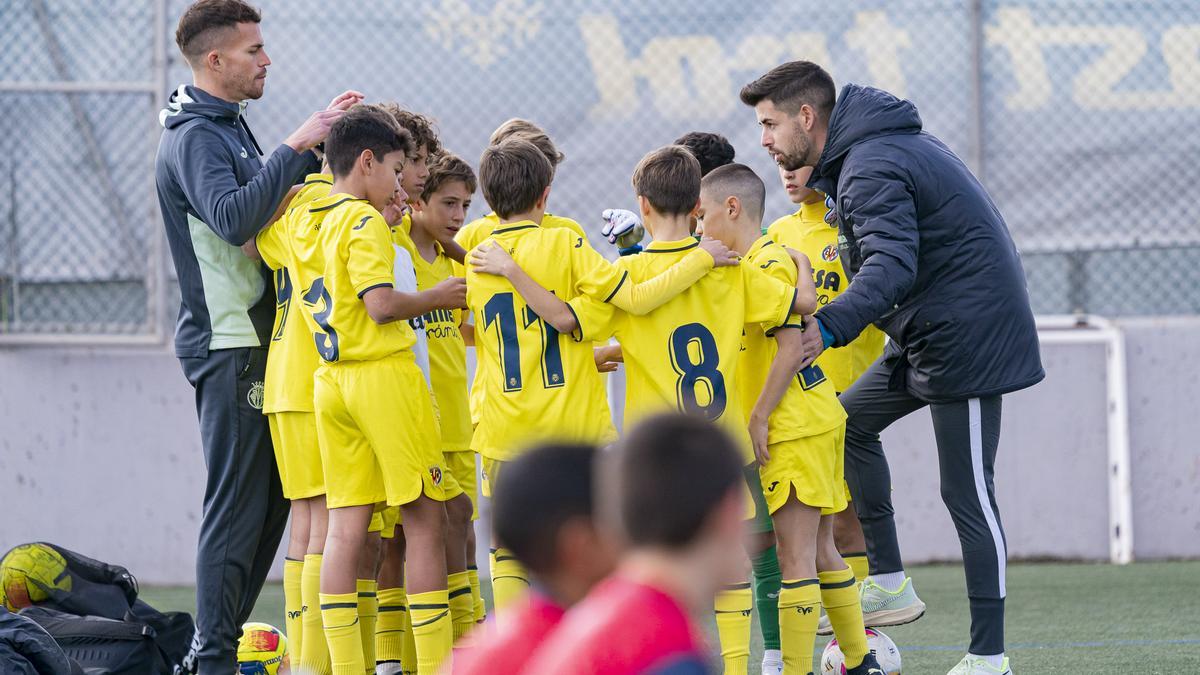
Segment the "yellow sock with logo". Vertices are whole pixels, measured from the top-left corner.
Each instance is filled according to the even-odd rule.
[[[861,583],[869,574],[869,563],[865,552],[857,552],[842,555],[844,561],[848,564],[854,575],[856,582]]]
[[[377,590],[378,609],[375,636],[376,663],[402,663],[405,622],[407,611],[405,594],[403,588],[388,588]]]
[[[302,652],[303,636],[303,615],[302,580],[304,565],[304,561],[287,558],[284,563],[283,578],[283,586],[285,610],[285,630],[288,641],[288,648],[289,652],[296,655],[296,663],[299,664],[299,656]]]
[[[357,593],[335,594],[321,593],[319,597],[326,639],[328,643],[332,675],[362,675],[365,671],[363,650],[359,625]]]
[[[474,619],[477,623],[485,620],[486,616],[486,609],[482,598],[480,581],[477,567],[471,564],[467,570],[471,591]]]
[[[725,673],[747,673],[750,649],[753,595],[750,582],[728,586],[718,592],[715,601],[716,623]]]
[[[444,589],[409,595],[409,611],[416,648],[418,675],[435,675],[444,664],[449,665],[453,639],[452,619],[449,606],[448,591]]]
[[[858,588],[853,571],[849,567],[842,570],[819,573],[821,601],[845,658],[845,664],[848,669],[859,666],[868,651]]]
[[[475,624],[474,617],[474,610],[468,573],[464,571],[448,575],[448,596],[452,619],[453,639],[455,644],[468,633]]]
[[[493,604],[496,616],[498,622],[502,622],[505,611],[513,603],[526,597],[529,587],[528,577],[526,572],[511,552],[503,548],[492,549],[491,556],[491,567],[493,594]]]
[[[357,597],[360,634],[363,650],[364,667],[366,675],[374,674],[376,659],[375,636],[378,611],[377,581],[368,579],[357,579]]]
[[[310,554],[305,556],[301,580],[301,590],[303,609],[301,631],[303,635],[301,642],[303,652],[298,652],[301,672],[326,673],[330,672],[330,659],[326,637],[324,632],[322,612],[320,608],[319,590],[320,586],[320,573],[323,556],[319,554]]]
[[[778,603],[782,655],[784,666],[784,673],[805,675],[812,672],[812,662],[821,604],[821,593],[817,579],[782,580]]]

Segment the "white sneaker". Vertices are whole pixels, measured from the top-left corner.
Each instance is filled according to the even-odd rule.
[[[1001,666],[999,667],[994,666],[982,657],[967,655],[946,675],[1012,675],[1012,671],[1009,666],[1009,659],[1005,657]]]
[[[780,650],[764,650],[762,665],[762,675],[782,675],[783,667],[782,654]]]
[[[903,625],[917,620],[926,612],[926,605],[916,594],[913,588],[911,577],[906,577],[900,588],[895,591],[889,591],[880,586],[869,577],[864,580],[860,589],[860,595],[865,627],[877,627]]]
[[[390,662],[378,663],[375,671],[376,675],[400,675],[404,672],[400,663],[393,661],[388,661]]]

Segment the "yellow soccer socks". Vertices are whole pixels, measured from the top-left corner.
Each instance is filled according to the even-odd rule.
[[[303,615],[304,607],[301,588],[304,565],[304,561],[287,558],[284,563],[283,585],[285,608],[285,630],[288,641],[289,652],[296,655],[296,664],[299,664],[299,656],[302,652],[303,639],[302,635]]]
[[[403,661],[403,648],[407,626],[407,599],[403,588],[384,588],[377,591],[378,609],[375,638],[376,662],[380,664],[387,663],[401,664],[401,671],[412,671],[416,663]]]
[[[365,673],[369,675],[375,672],[376,657],[375,638],[378,609],[377,581],[368,579],[357,579],[357,607]]]
[[[725,673],[747,673],[750,645],[753,595],[749,582],[724,587],[717,595],[715,601],[716,623]]]
[[[319,554],[310,554],[305,556],[301,578],[301,589],[302,603],[304,607],[301,630],[303,636],[301,640],[302,652],[293,651],[293,661],[298,658],[301,672],[328,673],[330,669],[330,658],[323,626],[323,616],[320,606],[319,590],[320,586],[320,573],[323,556]]]
[[[412,632],[416,646],[418,675],[435,675],[443,664],[449,662],[453,639],[453,630],[447,589],[408,595],[410,617],[412,624]]]
[[[869,566],[867,556],[865,552],[855,552],[842,555],[844,561],[848,564],[854,575],[856,582],[861,583],[869,574]]]
[[[464,571],[448,575],[448,596],[452,619],[453,639],[455,643],[469,632],[475,624],[475,614],[468,572]]]
[[[838,571],[819,572],[821,603],[824,607],[832,628],[844,655],[847,669],[860,665],[868,650],[867,646],[861,605],[854,573],[849,567]]]
[[[485,620],[486,616],[486,609],[482,598],[480,581],[477,567],[474,565],[469,565],[467,569],[471,591],[473,606],[473,610],[475,622],[481,622]]]
[[[493,593],[493,603],[498,621],[503,621],[502,613],[511,603],[525,597],[529,588],[529,583],[527,573],[509,550],[503,548],[491,549],[491,566]]]
[[[821,593],[817,579],[782,580],[778,602],[778,608],[782,653],[785,673],[808,674],[812,672],[812,661],[821,603]]]
[[[359,622],[358,593],[334,594],[320,593],[320,605],[326,639],[328,643],[332,675],[363,675],[366,671]]]

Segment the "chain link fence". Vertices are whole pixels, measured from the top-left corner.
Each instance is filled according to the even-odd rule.
[[[722,132],[769,184],[768,219],[793,210],[759,141],[753,114],[735,96],[742,85],[783,60],[806,58],[826,65],[838,83],[857,82],[883,87],[918,104],[927,130],[939,136],[977,172],[999,205],[1022,252],[1035,311],[1040,313],[1179,314],[1200,312],[1200,49],[1200,4],[1189,0],[999,0],[862,2],[669,0],[655,2],[512,0],[363,1],[259,0],[271,67],[265,96],[249,107],[248,120],[267,152],[309,114],[345,88],[358,88],[374,101],[393,100],[437,118],[446,147],[475,163],[492,129],[511,116],[527,117],[546,127],[568,157],[557,176],[549,207],[596,230],[601,209],[634,203],[628,177],[642,154],[691,130]],[[159,134],[156,111],[171,88],[191,78],[171,39],[185,0],[15,0],[0,4],[0,120],[0,336],[165,336],[178,306],[153,186],[153,157]],[[479,194],[472,216],[487,211]]]

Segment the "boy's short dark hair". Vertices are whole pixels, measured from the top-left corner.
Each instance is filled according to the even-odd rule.
[[[615,518],[629,544],[635,547],[684,548],[695,542],[715,508],[744,480],[741,457],[734,442],[726,432],[701,417],[677,414],[651,416],[639,423],[600,460],[598,498],[604,501],[603,513],[610,518]]]
[[[397,123],[409,132],[413,139],[414,153],[418,152],[424,146],[429,156],[439,153],[442,148],[435,124],[432,119],[422,114],[402,108],[398,103],[382,103],[382,108],[394,117]]]
[[[370,149],[379,161],[389,153],[400,151],[407,155],[413,152],[413,142],[410,133],[399,126],[391,115],[378,105],[358,104],[349,109],[343,116],[333,123],[325,143],[325,155],[331,171],[336,178],[348,175],[362,151]]]
[[[513,553],[521,563],[535,573],[544,574],[555,570],[558,533],[563,525],[575,518],[592,519],[594,511],[593,494],[593,465],[597,450],[593,445],[547,444],[533,448],[504,467],[498,478],[492,505],[493,526],[498,542]]]
[[[743,103],[752,107],[764,100],[770,101],[788,115],[795,115],[803,104],[808,104],[813,108],[822,122],[827,122],[835,104],[836,91],[832,77],[817,64],[807,61],[792,61],[777,66],[741,89],[739,96]]]
[[[735,155],[735,149],[725,136],[716,133],[704,132],[689,132],[674,141],[674,144],[686,146],[695,155],[700,165],[700,172],[702,177],[718,167],[726,165],[734,161]]]
[[[664,215],[686,215],[693,211],[699,198],[701,173],[699,162],[690,150],[681,145],[668,145],[648,153],[636,166],[631,182],[637,195],[647,198],[654,209]]]
[[[426,181],[420,197],[424,202],[428,203],[434,194],[444,186],[455,181],[462,181],[468,192],[473,194],[477,188],[477,180],[474,172],[466,161],[452,153],[443,152],[431,158],[428,164],[429,176]]]
[[[480,160],[479,179],[485,199],[494,212],[502,219],[531,210],[551,183],[554,171],[544,154],[530,141],[515,137],[485,149]]]
[[[512,118],[503,123],[494,131],[489,139],[489,145],[496,145],[510,138],[522,138],[534,144],[546,157],[554,170],[565,160],[565,155],[561,152],[543,129],[531,121],[520,118]]]
[[[738,197],[743,210],[751,221],[760,224],[763,215],[766,190],[765,184],[750,167],[739,163],[733,163],[716,168],[701,180],[701,191],[721,200],[731,196]]]
[[[261,23],[261,14],[257,9],[241,0],[198,0],[187,8],[178,23],[175,38],[181,52],[190,64],[195,64],[196,60],[213,49],[216,37],[221,30],[233,28],[242,23]]]

